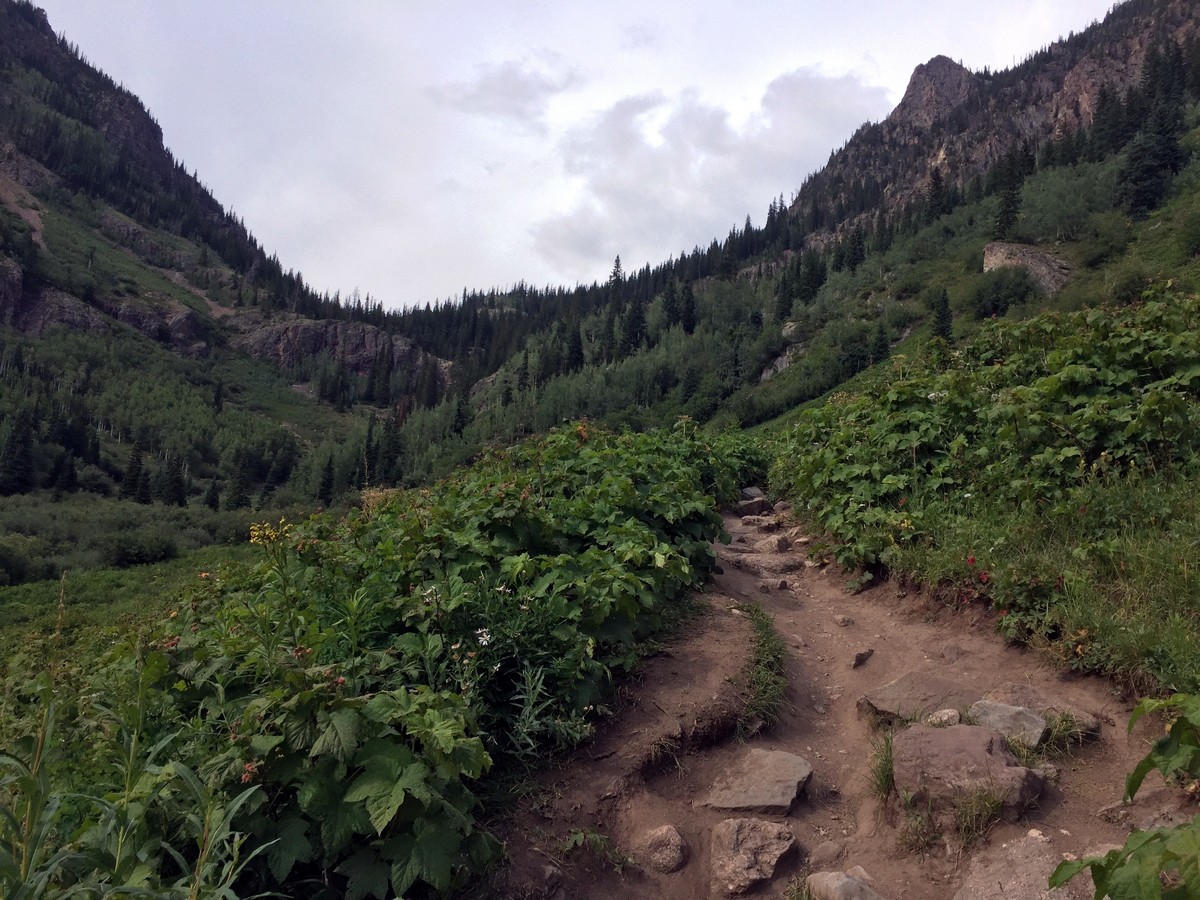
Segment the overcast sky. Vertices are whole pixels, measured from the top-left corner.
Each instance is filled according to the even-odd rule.
[[[360,289],[394,308],[524,280],[537,285],[602,281],[619,253],[628,271],[720,238],[748,215],[760,226],[771,198],[793,193],[862,122],[882,120],[899,100],[914,66],[942,53],[972,68],[1007,68],[1042,46],[1105,15],[1111,0],[1008,0],[1004,3],[927,0],[629,2],[408,0],[194,0],[34,0],[89,60],[138,95],[163,128],[166,144],[227,208],[240,214],[262,244],[319,291]]]

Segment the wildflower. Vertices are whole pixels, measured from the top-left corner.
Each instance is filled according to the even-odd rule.
[[[487,646],[491,640],[490,632],[485,628],[479,628],[475,633],[479,643],[482,646]]]
[[[209,572],[200,572],[197,576],[201,579],[207,579],[211,577]]]
[[[978,573],[978,578],[980,582],[984,584],[988,583],[990,579],[990,575],[987,570],[983,570]]]
[[[169,611],[168,618],[176,618],[178,615],[178,611],[173,609],[174,610]]]
[[[241,779],[242,783],[250,783],[258,773],[260,762],[253,760],[244,764],[243,769],[243,773]]]
[[[976,562],[976,558],[972,555],[968,555],[966,561],[968,566],[974,566]]]

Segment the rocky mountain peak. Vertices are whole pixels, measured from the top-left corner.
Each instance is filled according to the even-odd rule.
[[[891,123],[926,128],[943,119],[966,99],[978,77],[960,64],[942,54],[915,68],[902,100],[888,118]]]

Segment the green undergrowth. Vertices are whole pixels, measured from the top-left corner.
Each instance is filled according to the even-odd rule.
[[[808,411],[778,439],[771,490],[794,501],[798,512],[832,537],[836,559],[848,567],[886,568],[927,585],[950,603],[990,605],[999,615],[999,628],[1011,638],[1052,644],[1072,668],[1122,674],[1140,683],[1190,691],[1200,686],[1200,641],[1194,598],[1199,587],[1193,549],[1200,538],[1200,514],[1193,487],[1200,434],[1200,299],[1156,287],[1135,305],[1038,316],[1022,323],[995,322],[957,351],[935,341],[922,354],[895,358],[856,394],[840,393]]]
[[[725,535],[713,500],[732,500],[739,485],[762,478],[762,459],[741,436],[708,437],[686,419],[670,430],[616,435],[584,422],[488,457],[430,490],[373,493],[362,511],[295,524],[257,525],[251,530],[259,561],[203,580],[168,604],[151,639],[129,638],[102,659],[52,658],[41,678],[9,679],[0,711],[17,739],[0,797],[11,816],[0,821],[0,850],[34,862],[29,871],[0,867],[0,885],[8,896],[37,883],[48,897],[137,887],[158,896],[251,895],[265,890],[312,897],[422,896],[453,890],[486,865],[499,848],[476,820],[488,777],[535,761],[549,749],[571,746],[590,733],[616,675],[634,667],[641,648],[677,621],[684,593],[714,566],[711,542]],[[188,843],[197,821],[223,841],[206,855]],[[206,886],[194,894],[179,885]]]
[[[772,726],[778,721],[779,712],[788,683],[785,672],[786,656],[786,646],[774,626],[773,620],[757,603],[737,607],[750,620],[754,633],[754,643],[747,672],[747,701],[741,717],[740,727],[744,730]]]

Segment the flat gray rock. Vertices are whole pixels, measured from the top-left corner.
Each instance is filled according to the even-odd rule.
[[[931,673],[909,672],[887,684],[867,692],[859,701],[859,709],[884,719],[911,721],[919,720],[929,713],[948,708],[965,709],[981,697],[981,692],[958,681],[953,681]]]
[[[796,847],[796,840],[787,827],[758,819],[739,818],[723,820],[712,829],[710,859],[712,893],[717,896],[735,896],[772,879],[780,861]]]
[[[1100,732],[1101,723],[1096,715],[1047,695],[1032,685],[1018,682],[1008,682],[987,693],[984,698],[1015,706],[1024,707],[1032,710],[1048,720],[1055,716],[1069,716],[1075,723],[1079,730],[1079,739],[1084,740],[1098,739]]]
[[[811,873],[806,879],[806,886],[811,900],[886,900],[873,889],[867,880],[849,872],[826,872]],[[863,872],[856,867],[856,872]]]
[[[757,515],[768,515],[773,513],[773,507],[771,503],[764,498],[740,500],[734,504],[734,511],[738,516]]]
[[[978,724],[995,730],[1011,741],[1017,741],[1030,748],[1036,748],[1045,740],[1048,730],[1046,719],[1032,710],[1022,706],[1015,706],[993,700],[983,699],[970,706],[970,714]]]
[[[912,724],[894,734],[892,742],[894,784],[899,793],[928,799],[936,809],[952,808],[963,799],[984,792],[993,792],[1001,801],[1003,815],[1014,818],[1039,798],[1045,786],[1046,774],[1041,771],[1020,766],[998,733],[982,726],[964,725],[936,728],[921,724]]]
[[[811,765],[802,757],[787,752],[752,749],[740,761],[735,769],[714,785],[703,805],[727,812],[749,812],[773,815],[787,815],[808,784],[813,772]]]

